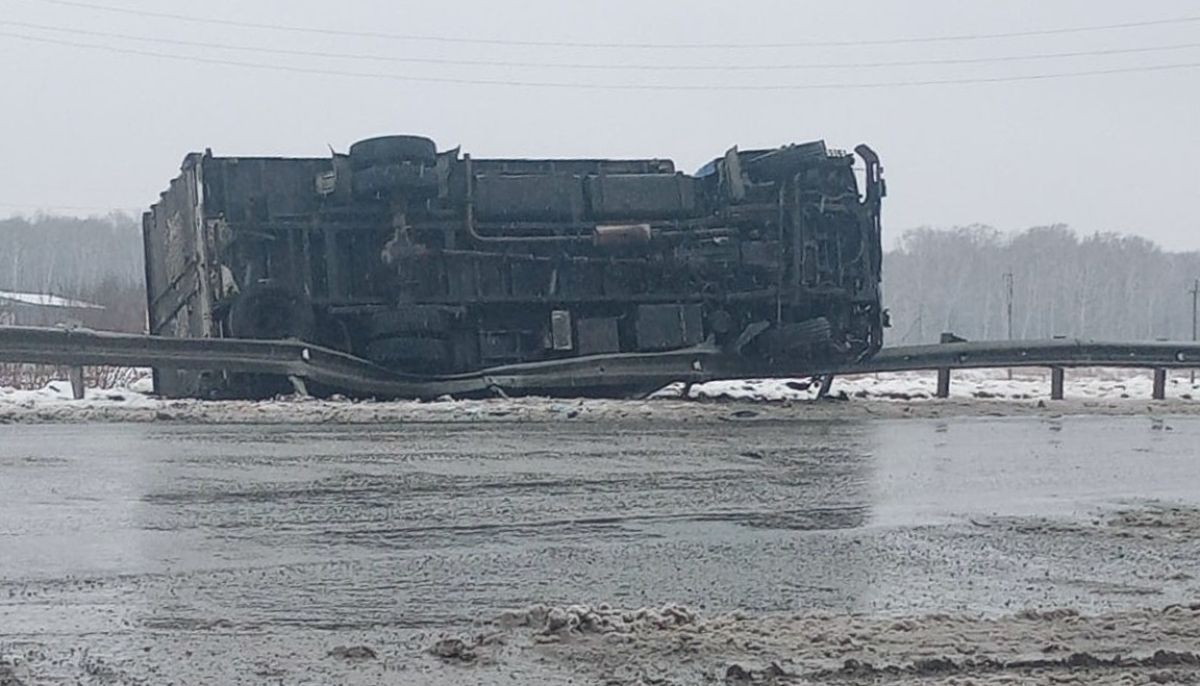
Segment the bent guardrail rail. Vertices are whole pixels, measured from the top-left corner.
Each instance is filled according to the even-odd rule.
[[[493,390],[513,392],[568,392],[575,389],[648,388],[673,382],[696,383],[720,379],[850,375],[938,369],[946,378],[943,396],[951,369],[1041,367],[1055,369],[1053,397],[1061,397],[1061,368],[1101,366],[1155,369],[1155,398],[1162,398],[1167,368],[1200,368],[1200,342],[1101,342],[1078,339],[1011,341],[974,341],[885,348],[868,360],[824,368],[778,361],[769,365],[740,358],[709,344],[660,353],[612,354],[501,366],[463,375],[429,376],[399,374],[352,355],[298,341],[178,338],[77,329],[0,326],[0,362],[36,363],[77,368],[85,366],[126,366],[208,370],[277,375],[316,384],[348,394],[386,398],[482,394]]]

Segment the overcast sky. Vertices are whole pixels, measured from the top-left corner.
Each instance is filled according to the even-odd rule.
[[[883,158],[889,185],[884,229],[892,240],[908,227],[984,223],[1008,230],[1062,221],[1081,232],[1114,231],[1141,234],[1173,249],[1200,249],[1195,161],[1200,155],[1200,67],[1035,80],[874,87],[730,90],[729,86],[799,86],[973,80],[1200,63],[1199,21],[1166,22],[1117,30],[1067,32],[973,40],[895,42],[912,37],[994,34],[1200,17],[1198,3],[1180,0],[1133,3],[1114,0],[845,2],[664,0],[407,2],[388,0],[209,0],[198,2],[84,0],[88,4],[137,10],[121,13],[43,0],[0,0],[0,215],[59,208],[78,213],[147,206],[163,190],[186,152],[210,147],[218,155],[322,155],[373,134],[406,132],[430,135],[443,147],[458,145],[475,156],[628,156],[673,158],[689,172],[734,144],[754,148],[821,138],[842,149],[867,141]],[[545,43],[533,45],[418,40],[275,30],[148,16],[146,12],[326,30]],[[766,71],[582,69],[577,65],[777,67]],[[846,64],[940,61],[1084,52],[1070,57],[852,68]],[[423,79],[566,84],[571,87],[446,83]],[[753,47],[805,41],[851,43],[832,47]],[[181,45],[180,41],[227,44],[250,50],[228,50]],[[114,53],[78,43],[185,57]],[[588,89],[583,84],[650,86],[641,90]],[[305,70],[382,74],[398,79],[312,73]],[[458,65],[402,60],[476,61],[484,64]],[[153,38],[168,42],[136,41],[107,34]],[[331,53],[372,56],[367,60],[332,57]],[[684,43],[726,48],[663,48]],[[673,90],[656,86],[704,86],[702,90]],[[659,46],[601,48],[596,43]],[[786,65],[844,65],[781,70]],[[528,62],[546,66],[520,67],[495,62]]]

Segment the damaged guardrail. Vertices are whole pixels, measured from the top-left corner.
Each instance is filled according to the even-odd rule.
[[[611,354],[499,366],[464,375],[428,376],[399,374],[346,353],[296,341],[176,338],[86,330],[31,327],[0,327],[0,361],[57,365],[76,369],[86,366],[128,366],[207,370],[275,375],[289,378],[301,388],[307,383],[351,395],[382,398],[425,398],[446,395],[475,395],[493,392],[530,393],[567,393],[638,388],[651,389],[673,382],[696,383],[720,379],[850,375],[925,370],[939,370],[938,396],[948,396],[951,369],[1042,367],[1052,369],[1052,398],[1062,398],[1062,369],[1070,367],[1125,367],[1153,369],[1155,373],[1154,398],[1164,398],[1166,369],[1200,367],[1200,342],[1102,342],[1074,339],[1015,341],[959,341],[926,345],[885,348],[870,359],[829,368],[818,368],[776,360],[769,364],[741,358],[710,344],[661,353]],[[82,375],[71,374],[77,397],[82,397]]]
[[[696,381],[711,380],[700,361],[722,353],[713,346],[649,355],[606,355],[503,366],[463,375],[429,376],[399,374],[349,354],[297,341],[270,341],[235,339],[176,338],[89,330],[33,327],[0,327],[0,361],[55,365],[73,368],[97,365],[211,370],[276,375],[354,395],[386,398],[484,394],[494,390],[524,392],[605,387],[638,387],[655,384],[662,379]],[[72,373],[72,383],[77,397],[82,397],[82,390]]]

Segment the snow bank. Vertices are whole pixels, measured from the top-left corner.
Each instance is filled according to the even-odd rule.
[[[617,633],[627,634],[645,630],[663,630],[694,623],[698,617],[693,611],[683,606],[671,604],[658,608],[642,608],[634,610],[621,610],[602,604],[594,607],[589,605],[572,605],[564,607],[549,607],[542,605],[535,605],[522,610],[507,612],[500,617],[498,624],[503,628],[528,627],[543,635],[592,633],[599,634]]]
[[[1010,380],[1005,370],[957,370],[952,372],[951,398],[963,399],[1036,400],[1050,398],[1050,376],[1048,371],[1016,370]],[[901,372],[885,374],[837,377],[830,391],[836,395],[869,400],[904,401],[933,399],[936,394],[936,372]],[[1151,398],[1153,380],[1150,371],[1109,368],[1089,368],[1065,371],[1064,394],[1067,398],[1102,399]],[[694,399],[727,399],[761,401],[795,401],[815,398],[819,385],[807,379],[763,379],[755,380],[719,381],[693,385],[688,396]],[[1191,385],[1187,372],[1177,372],[1168,378],[1167,396],[1185,399],[1200,398],[1200,383]],[[680,397],[683,384],[674,384],[657,393],[657,397]]]
[[[93,388],[86,388],[84,398],[78,401],[74,399],[70,382],[63,380],[51,381],[41,388],[31,390],[0,387],[0,408],[11,407],[30,409],[52,408],[65,406],[82,407],[98,405],[137,407],[156,407],[160,401],[151,397],[152,381],[147,377],[135,381],[128,386],[105,389]]]
[[[738,612],[702,617],[680,608],[621,610],[583,606],[537,607],[514,614],[532,621],[510,625],[508,614],[496,622],[502,630],[519,633],[521,625],[532,628],[532,650],[570,668],[576,676],[608,684],[682,683],[769,684],[794,683],[930,683],[1012,684],[1016,683],[1077,684],[1193,683],[1200,674],[1200,655],[1194,651],[1200,636],[1200,605],[1174,605],[1159,609],[1138,609],[1091,616],[1070,608],[1031,608],[1001,617],[942,614],[890,617],[837,614],[777,614],[753,616]],[[631,629],[627,617],[673,618],[678,609],[686,621],[650,622]],[[584,629],[607,622],[612,628]],[[561,628],[550,628],[556,617]]]

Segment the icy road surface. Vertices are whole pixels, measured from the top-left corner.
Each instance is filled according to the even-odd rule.
[[[381,426],[122,424],[0,425],[0,683],[560,683],[759,683],[920,681],[963,673],[1007,678],[1080,672],[1080,683],[1100,682],[1109,675],[1194,678],[1200,615],[1187,605],[1197,598],[1200,555],[1200,418],[1142,416],[931,420],[422,424]],[[642,615],[604,610],[604,606],[659,609]]]

